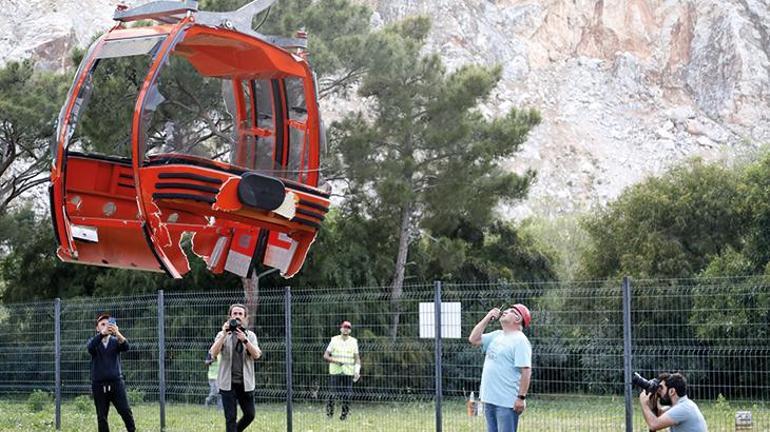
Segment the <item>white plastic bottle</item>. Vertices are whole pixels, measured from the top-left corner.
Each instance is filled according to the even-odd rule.
[[[472,390],[470,397],[466,404],[467,412],[468,416],[473,416],[477,415],[476,402],[475,398],[475,394]]]

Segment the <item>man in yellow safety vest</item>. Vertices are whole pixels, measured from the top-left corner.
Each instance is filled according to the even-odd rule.
[[[323,355],[324,359],[329,363],[329,396],[326,408],[327,417],[332,417],[334,413],[334,403],[336,398],[341,399],[342,408],[340,420],[346,420],[349,413],[349,406],[352,393],[352,384],[360,378],[361,365],[357,339],[350,335],[352,327],[350,321],[343,321],[340,326],[340,335],[333,336]]]

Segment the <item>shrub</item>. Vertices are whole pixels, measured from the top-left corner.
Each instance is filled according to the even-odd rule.
[[[76,409],[80,412],[88,412],[93,409],[93,403],[91,397],[87,395],[80,395],[75,398],[74,403]]]
[[[144,401],[145,396],[145,392],[141,390],[133,389],[131,389],[127,391],[127,395],[128,399],[130,405],[135,405],[140,403]]]
[[[39,389],[35,389],[29,396],[27,400],[27,404],[31,412],[39,412],[43,410],[53,399],[51,394],[45,391]]]

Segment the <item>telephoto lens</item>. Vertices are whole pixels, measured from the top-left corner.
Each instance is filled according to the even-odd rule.
[[[233,332],[234,331],[240,327],[241,327],[240,322],[236,319],[230,319],[229,322],[229,331]]]
[[[649,394],[656,393],[659,387],[660,383],[656,378],[649,380],[643,378],[639,373],[634,373],[632,379],[632,384],[642,389]]]

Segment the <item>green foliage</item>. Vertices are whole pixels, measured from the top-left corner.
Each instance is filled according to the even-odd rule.
[[[324,225],[309,254],[303,269],[290,283],[295,286],[334,287],[373,286],[386,284],[385,275],[389,275],[393,265],[393,256],[386,251],[391,250],[389,233],[383,230],[376,220],[368,219],[355,214],[344,217],[338,210],[334,209],[327,215]]]
[[[56,256],[56,243],[49,218],[38,218],[30,208],[24,207],[9,214],[2,222],[6,235],[2,243],[7,253],[0,261],[0,275],[7,284],[2,298],[4,302],[19,302],[58,297],[69,297],[78,295],[89,294],[93,291],[93,278],[106,270],[95,267],[77,266],[61,262]]]
[[[714,409],[718,411],[727,412],[732,412],[732,408],[729,402],[726,397],[722,394],[720,393],[718,396],[714,405]]]
[[[614,202],[585,223],[591,241],[590,248],[582,255],[580,277],[603,279],[629,275],[634,277],[634,309],[647,311],[634,317],[636,337],[675,338],[695,338],[702,343],[704,352],[718,353],[728,349],[743,349],[747,346],[762,346],[768,338],[767,323],[770,318],[770,296],[765,292],[766,280],[744,276],[755,275],[767,268],[767,201],[770,164],[767,156],[748,166],[725,167],[696,160],[672,169],[659,178],[652,178],[627,190]],[[750,374],[721,372],[732,370],[730,360],[719,354],[698,356],[670,367],[692,371],[710,371],[709,379],[728,380],[738,386],[755,386],[757,377]],[[574,302],[565,306],[583,313],[614,307],[610,298],[588,305]],[[665,367],[665,358],[644,357],[637,367],[658,370]],[[745,362],[750,370],[766,370],[766,360],[760,356],[746,356]],[[662,284],[638,279],[664,277],[679,278],[697,276],[694,287],[688,282],[676,278]],[[696,296],[686,295],[695,288],[703,294]],[[680,313],[662,313],[663,310],[676,310]],[[664,322],[673,324],[668,326],[659,326]]]
[[[367,67],[371,53],[369,43],[371,10],[364,5],[355,4],[349,0],[326,0],[322,1],[300,0],[281,0],[267,11],[254,18],[252,27],[261,33],[284,36],[294,36],[296,31],[303,29],[308,33],[308,50],[313,67],[318,76],[320,98],[338,92],[345,93],[359,80]],[[201,2],[201,10],[226,11],[234,10],[251,0],[208,0]]]
[[[474,228],[465,223],[455,231],[435,238],[426,232],[416,245],[413,257],[415,264],[415,272],[422,281],[440,280],[460,282],[497,281],[542,281],[555,280],[557,277],[554,271],[554,254],[538,244],[532,236],[520,230],[512,223],[495,222],[483,228]]]
[[[682,166],[674,168],[661,177],[649,179],[628,189],[614,202],[586,222],[586,228],[591,238],[590,248],[583,257],[581,276],[588,278],[603,278],[629,275],[639,278],[692,277],[707,267],[710,257],[718,255],[729,247],[739,248],[741,236],[745,229],[746,215],[739,207],[739,182],[735,172],[717,165],[708,165],[696,160]]]
[[[767,325],[770,319],[770,293],[767,292],[766,285],[768,278],[736,278],[728,277],[710,280],[708,275],[720,271],[735,271],[736,276],[747,273],[749,266],[747,260],[732,250],[730,253],[713,261],[706,272],[699,279],[703,286],[712,289],[710,294],[695,298],[690,317],[690,324],[701,341],[724,346],[744,346],[753,342],[763,343],[769,337]],[[729,310],[733,311],[727,316],[714,311]]]
[[[11,203],[26,191],[46,181],[45,173],[49,168],[49,146],[55,130],[56,116],[63,100],[68,79],[52,73],[34,71],[34,65],[30,60],[21,63],[11,62],[0,69],[0,150],[0,215],[4,214]]]
[[[38,389],[36,389],[28,396],[27,401],[27,405],[28,409],[32,412],[39,412],[46,408],[53,400],[52,395],[48,392]]]
[[[88,102],[81,108],[82,112],[73,141],[78,141],[82,147],[79,151],[95,152],[125,157],[131,157],[131,129],[136,99],[147,72],[151,59],[149,55],[101,59],[90,76],[90,87],[81,91],[88,94],[84,99]]]
[[[145,400],[146,395],[144,391],[136,389],[129,389],[126,391],[129,404],[135,406],[141,403]]]
[[[500,78],[500,67],[488,69],[470,64],[448,75],[437,55],[424,55],[422,49],[431,24],[427,18],[416,17],[394,24],[372,35],[369,51],[375,53],[358,93],[369,101],[370,111],[351,114],[333,125],[331,144],[349,184],[348,199],[343,210],[344,215],[362,214],[378,223],[390,240],[381,243],[395,259],[400,241],[408,235],[407,245],[420,236],[421,251],[433,269],[424,272],[423,277],[453,277],[469,258],[470,254],[494,247],[494,241],[470,243],[463,233],[489,231],[490,238],[510,232],[493,224],[497,217],[493,210],[499,202],[520,199],[525,195],[533,174],[518,176],[502,169],[500,162],[514,154],[525,139],[528,131],[541,120],[537,112],[512,110],[501,118],[486,119],[475,108],[488,97]],[[501,263],[482,258],[476,263],[470,263],[468,272],[496,273]],[[412,254],[410,259],[421,260]]]
[[[749,218],[746,222],[752,228],[747,231],[744,254],[752,265],[752,269],[758,273],[763,271],[770,263],[770,151],[761,160],[747,167],[742,177],[739,192],[741,196],[740,209]]]
[[[94,408],[94,403],[91,397],[87,395],[79,395],[74,399],[73,404],[75,408],[78,412],[85,413],[92,411]]]
[[[590,243],[590,237],[580,222],[586,215],[564,215],[552,219],[542,218],[531,218],[524,221],[519,228],[521,234],[532,239],[537,248],[553,257],[554,270],[559,280],[568,281],[577,279],[580,268],[580,261],[582,256],[586,251]]]

